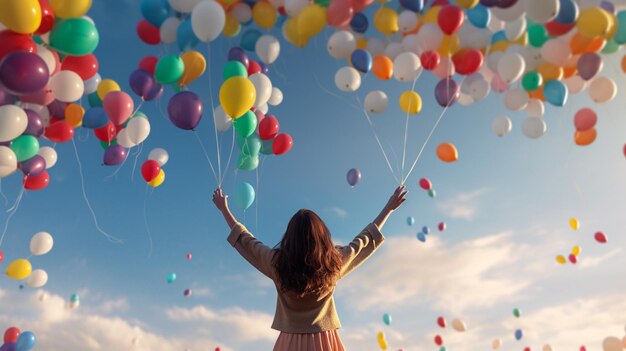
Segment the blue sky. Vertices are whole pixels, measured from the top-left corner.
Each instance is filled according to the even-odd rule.
[[[348,349],[377,350],[376,331],[385,331],[391,349],[435,350],[432,338],[439,332],[451,351],[487,349],[494,337],[504,339],[504,350],[538,349],[547,342],[562,350],[586,344],[589,350],[598,350],[605,335],[623,336],[626,313],[624,267],[626,188],[626,161],[622,152],[626,127],[623,98],[604,105],[592,104],[585,92],[571,96],[565,108],[546,107],[547,134],[538,140],[527,139],[520,131],[525,112],[508,113],[501,95],[492,93],[489,98],[470,106],[455,105],[448,110],[408,182],[409,200],[384,227],[387,243],[370,261],[340,284],[336,296],[342,327],[341,334]],[[72,144],[56,145],[60,160],[51,171],[51,185],[43,191],[27,193],[11,221],[3,247],[6,262],[28,255],[29,238],[38,231],[48,231],[56,238],[51,254],[32,258],[34,268],[46,269],[51,279],[42,290],[18,289],[19,282],[0,278],[0,329],[13,325],[36,332],[41,350],[123,348],[135,350],[210,350],[219,345],[224,350],[270,350],[276,335],[270,328],[275,302],[274,287],[240,258],[225,240],[229,231],[209,199],[216,184],[194,135],[174,127],[164,115],[171,88],[159,102],[146,103],[141,110],[149,116],[153,128],[134,169],[132,157],[113,178],[116,168],[101,166],[103,152],[92,133],[78,129],[76,142],[85,177],[85,189],[102,229],[124,241],[124,245],[111,244],[98,232],[82,197],[80,178]],[[312,40],[304,50],[282,43],[281,57],[270,68],[269,78],[284,92],[284,103],[269,110],[279,118],[281,131],[292,134],[295,145],[288,155],[267,157],[258,173],[228,170],[223,187],[228,194],[238,181],[248,181],[258,189],[257,202],[245,213],[237,209],[235,215],[271,247],[279,241],[291,215],[301,207],[314,209],[326,220],[337,242],[346,243],[375,217],[396,185],[362,113],[356,109],[356,95],[338,92],[334,85],[334,72],[346,63],[334,61],[324,48],[329,31]],[[129,93],[128,76],[144,55],[159,55],[165,49],[145,45],[135,36],[135,25],[140,18],[139,5],[131,0],[96,1],[89,15],[96,21],[101,37],[97,53],[102,77],[116,80]],[[372,89],[384,90],[390,98],[388,111],[372,119],[395,167],[394,151],[400,158],[405,119],[396,100],[410,85],[367,77],[357,93],[361,100]],[[205,113],[197,132],[215,161],[214,128],[210,119],[209,82],[217,93],[228,48],[238,40],[221,38],[211,44],[211,70],[190,86],[203,97]],[[412,161],[441,110],[432,93],[437,80],[425,72],[415,88],[425,101],[421,114],[410,117],[407,159]],[[150,150],[159,146],[169,151],[165,183],[155,190],[147,189],[138,169]],[[598,141],[584,149],[573,144],[573,113],[586,105],[598,111]],[[439,162],[434,150],[440,142],[454,142],[461,156],[455,164]],[[505,113],[513,119],[513,132],[502,139],[490,132],[492,118]],[[470,329],[465,333],[439,329],[434,321],[438,315],[465,320]],[[554,256],[568,253],[576,243],[583,247],[579,266],[557,266]],[[424,245],[414,238],[424,224],[434,229],[441,220],[447,222],[448,231],[432,234]],[[2,190],[11,203],[19,193],[20,178],[13,176],[2,180]],[[616,74],[622,52],[606,60],[603,74],[614,77],[622,89],[625,80]],[[346,183],[345,174],[351,168],[361,169],[363,180],[353,189]],[[432,200],[417,184],[420,177],[431,178],[438,195]],[[72,292],[81,294],[81,307],[73,312],[64,308]],[[598,229],[608,234],[609,244],[601,246],[592,240]],[[567,227],[570,216],[582,221],[577,233]],[[523,328],[526,335],[521,343],[513,340],[514,329]],[[393,325],[384,327],[381,317],[386,311],[394,317]],[[225,134],[222,155],[228,155],[231,134]],[[511,317],[514,306],[524,311],[521,320]],[[176,272],[178,279],[168,286],[167,273]],[[415,226],[407,227],[406,216],[415,216]],[[193,291],[192,297],[182,297],[188,287]],[[207,54],[206,45],[196,49]],[[8,219],[3,210],[0,222]]]

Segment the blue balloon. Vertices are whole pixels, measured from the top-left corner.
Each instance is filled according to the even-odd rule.
[[[170,8],[167,0],[142,0],[140,5],[141,9],[142,16],[149,22],[159,28],[163,22],[169,17]]]
[[[387,313],[386,312],[383,316],[383,321],[385,325],[391,325],[392,321],[392,316]]]
[[[424,226],[422,229],[422,233],[426,234],[427,236],[430,232],[430,230],[428,226]]]
[[[372,59],[371,55],[368,51],[361,49],[357,49],[352,52],[351,57],[351,63],[354,68],[363,73],[366,73],[370,71],[372,67]]]
[[[242,209],[246,209],[250,207],[254,201],[255,197],[255,192],[253,186],[246,182],[240,182],[236,187],[235,191],[233,195],[233,199],[236,205]]]
[[[173,283],[176,279],[176,274],[172,272],[173,273],[169,273],[167,277],[167,283],[169,284]]]
[[[479,4],[466,11],[467,17],[471,24],[478,28],[486,28],[491,16],[490,11],[488,8],[480,4]]]
[[[275,24],[275,28],[282,28],[283,23],[284,24],[288,17],[286,16],[278,15]]]
[[[494,33],[491,39],[491,44],[493,44],[502,41],[508,41],[508,39],[504,31],[499,31]]]
[[[617,22],[618,28],[616,33],[613,39],[616,43],[621,44],[625,44],[626,42],[626,11],[622,11],[617,14]]]
[[[176,35],[177,42],[178,48],[182,51],[193,49],[197,45],[198,45],[200,41],[193,31],[191,23],[190,18],[188,18],[181,22],[178,27]]]
[[[17,341],[15,345],[15,351],[29,351],[35,346],[36,342],[35,334],[29,331],[25,331],[20,334]]]
[[[241,38],[240,47],[247,51],[254,52],[255,52],[256,48],[255,48],[257,40],[261,37],[262,33],[259,31],[255,29],[248,29],[243,34]]]
[[[518,341],[522,339],[523,335],[522,330],[519,329],[515,331],[515,337],[517,341],[518,339]]]
[[[562,24],[571,24],[575,22],[579,14],[579,10],[578,6],[574,0],[560,0],[560,4],[559,11],[555,19],[558,22]]]
[[[355,32],[360,33],[365,33],[369,27],[369,23],[367,17],[362,13],[358,13],[354,14],[351,21],[350,22],[350,26]]]
[[[82,127],[93,129],[104,127],[109,121],[109,119],[106,113],[102,107],[92,107],[85,112],[82,123]]]
[[[408,217],[407,218],[407,223],[410,227],[411,226],[415,223],[415,221],[414,217],[410,216]]]
[[[420,233],[417,234],[417,239],[422,242],[426,242],[426,238],[424,234],[420,232]]]
[[[568,96],[568,90],[565,84],[558,80],[550,80],[544,84],[544,90],[543,92],[544,96],[548,102],[555,106],[564,106],[567,100]]]
[[[400,0],[400,5],[404,8],[411,11],[416,12],[421,12],[424,7],[424,1],[422,0]]]

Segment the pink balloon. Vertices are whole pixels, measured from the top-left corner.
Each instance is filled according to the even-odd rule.
[[[581,346],[579,351],[587,351],[586,347],[585,346]]]
[[[20,96],[20,101],[27,103],[31,103],[46,106],[52,103],[55,99],[49,86],[50,85],[46,85],[43,89],[35,93],[26,95]]]
[[[419,182],[420,187],[425,190],[429,190],[432,189],[432,184],[430,180],[426,178],[421,178]]]
[[[577,258],[574,254],[570,254],[568,258],[569,258],[569,260],[572,264],[576,264],[577,262]]]
[[[447,227],[446,223],[444,222],[440,222],[438,225],[439,232],[440,231],[445,231]]]
[[[345,26],[349,24],[354,14],[354,10],[350,0],[333,0],[330,4],[327,9],[327,22],[332,26],[341,27]]]
[[[113,124],[117,125],[121,125],[130,117],[133,112],[134,104],[132,98],[127,94],[123,92],[119,91],[112,91],[106,95],[103,101],[103,107],[107,115]]]
[[[495,92],[501,93],[507,90],[508,89],[508,85],[498,74],[494,74],[494,75],[491,82],[492,88]]]
[[[597,122],[597,115],[592,109],[588,108],[582,108],[575,114],[574,121],[575,126],[577,131],[586,131],[594,128]]]
[[[596,232],[594,236],[594,238],[597,242],[602,243],[602,244],[607,243],[608,239],[606,235],[602,232]]]
[[[262,111],[256,110],[254,112],[257,118],[257,129],[261,122],[266,116],[261,112]]]

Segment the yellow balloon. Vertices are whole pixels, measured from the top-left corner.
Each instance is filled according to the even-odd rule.
[[[579,221],[575,218],[571,218],[569,221],[569,223],[570,227],[574,230],[578,230],[580,226],[580,225]]]
[[[381,34],[386,35],[391,35],[395,33],[399,30],[398,20],[398,16],[397,12],[392,9],[388,7],[382,7],[375,13],[374,20],[374,26]]]
[[[115,91],[120,91],[121,89],[119,85],[114,80],[108,79],[103,79],[99,84],[97,88],[97,93],[101,100],[104,100],[105,96],[110,92]]]
[[[365,49],[367,46],[367,40],[365,37],[361,37],[357,39],[356,44],[357,49]]]
[[[77,104],[68,104],[65,110],[65,119],[68,123],[74,127],[78,127],[81,126],[85,111],[81,105]]]
[[[427,10],[421,18],[421,22],[426,23],[432,23],[437,24],[438,20],[438,16],[442,6],[434,6]]]
[[[489,53],[498,52],[505,52],[511,44],[507,41],[498,41],[490,46],[489,49]]]
[[[617,32],[618,27],[617,23],[618,23],[616,18],[614,14],[606,12],[609,16],[610,20],[609,29],[604,37],[608,40],[612,39],[615,35]]]
[[[438,51],[441,55],[447,56],[451,56],[459,50],[460,46],[458,36],[454,35],[450,36],[446,35],[445,34],[441,45]]]
[[[298,29],[298,16],[294,17],[291,17],[286,20],[284,27],[284,34],[286,39],[290,42],[296,46],[301,48],[305,46],[308,42],[308,38],[301,36]]]
[[[220,89],[219,98],[225,113],[229,116],[236,118],[240,117],[252,107],[256,99],[256,91],[254,86],[250,80],[245,77],[236,76],[230,78],[224,82]]]
[[[92,4],[92,0],[50,0],[50,5],[55,15],[60,18],[78,18],[84,16],[89,10]]]
[[[252,16],[255,23],[260,27],[266,29],[271,29],[274,25],[276,21],[277,16],[276,11],[272,5],[268,2],[264,1],[258,1],[253,7],[252,12]]]
[[[324,29],[326,22],[326,9],[316,4],[311,4],[303,9],[298,16],[297,24],[298,32],[301,36],[308,39],[319,33]]]
[[[0,22],[9,29],[17,33],[28,34],[35,32],[40,27],[42,15],[40,3],[36,0],[0,0]]]
[[[27,278],[31,274],[32,270],[32,265],[28,260],[24,259],[17,259],[10,263],[6,271],[6,273],[9,277],[13,279],[20,280]]]
[[[479,2],[479,0],[457,0],[456,3],[459,7],[466,9],[470,9],[476,6]]]
[[[422,100],[420,96],[415,91],[407,90],[401,94],[399,100],[399,104],[401,108],[405,113],[412,114],[416,114],[420,112],[422,107]]]
[[[375,0],[379,3],[384,4],[390,2],[390,0]]]
[[[602,36],[607,34],[610,32],[612,19],[608,12],[599,7],[590,7],[581,11],[578,19],[576,23],[576,27],[581,33],[590,37]]]
[[[165,173],[163,169],[161,169],[159,173],[154,179],[147,183],[154,188],[155,188],[159,186],[164,182],[165,178]]]
[[[180,57],[184,64],[184,71],[183,75],[179,80],[179,85],[182,86],[187,85],[201,76],[204,72],[206,68],[206,63],[205,59],[203,55],[197,51],[187,51]]]
[[[558,255],[556,258],[557,263],[562,264],[566,264],[566,258],[562,255]]]
[[[575,256],[578,256],[579,255],[581,251],[581,247],[577,245],[575,246],[574,246],[572,250],[572,254]]]
[[[554,65],[548,62],[544,62],[537,67],[537,71],[542,77],[544,82],[552,80],[562,80],[564,72],[562,67]]]
[[[382,350],[386,350],[387,348],[387,343],[385,339],[385,336],[383,332],[379,332],[377,336],[378,341],[379,345],[379,346]]]
[[[227,13],[226,17],[223,32],[226,37],[233,37],[239,34],[241,27],[240,23],[237,20],[233,15]]]

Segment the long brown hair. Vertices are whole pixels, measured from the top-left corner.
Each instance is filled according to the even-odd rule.
[[[312,211],[307,209],[300,209],[291,219],[282,240],[278,245],[278,249],[273,262],[277,272],[280,289],[284,292],[293,291],[301,297],[305,295],[326,292],[335,285],[340,272],[342,261],[341,254],[334,246],[330,232],[320,217]]]

